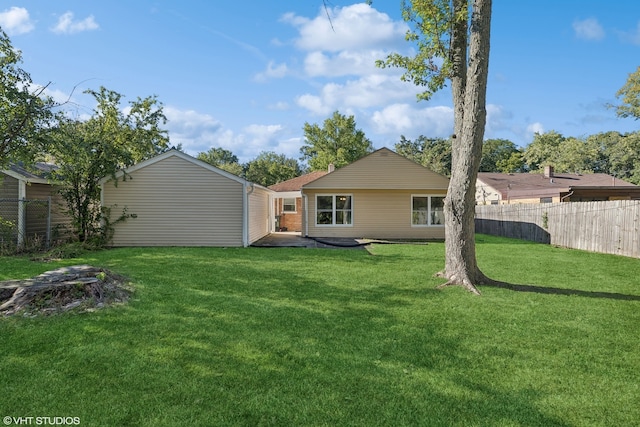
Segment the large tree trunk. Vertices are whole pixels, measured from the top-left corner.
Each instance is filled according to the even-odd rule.
[[[467,38],[467,21],[460,20],[454,24],[452,35],[453,74],[452,83],[454,110],[454,128],[451,177],[445,204],[445,269],[441,275],[449,281],[441,286],[460,285],[476,294],[480,293],[475,285],[489,282],[477,265],[475,247],[475,184],[481,159],[486,117],[486,93],[490,40],[491,0],[474,0],[471,19],[468,67],[466,62]],[[467,9],[467,0],[454,0],[454,14]]]

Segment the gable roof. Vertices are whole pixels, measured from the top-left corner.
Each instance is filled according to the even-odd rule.
[[[245,185],[249,185],[262,188],[266,188],[250,182],[245,179],[226,171],[211,165],[174,148],[151,158],[143,161],[122,171],[116,172],[116,177],[121,178],[124,174],[129,174],[154,164],[171,157],[176,157],[232,180]],[[112,176],[105,176],[98,183],[103,184],[111,180]]]
[[[388,148],[382,148],[352,163],[325,175],[303,186],[303,189],[387,189],[392,190],[396,189],[419,190],[429,189],[438,190],[447,190],[449,182],[448,178],[396,153]]]
[[[555,173],[551,176],[537,173],[494,173],[480,172],[477,179],[479,184],[487,185],[502,194],[502,198],[531,195],[538,196],[557,194],[577,189],[604,189],[608,190],[624,188],[629,189],[639,187],[635,185],[607,174],[598,173],[590,174],[569,174]]]
[[[310,173],[275,184],[268,187],[270,189],[277,192],[287,192],[298,191],[305,185],[327,174],[327,171],[315,171]]]

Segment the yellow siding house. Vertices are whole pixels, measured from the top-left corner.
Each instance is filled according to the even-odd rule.
[[[418,164],[386,148],[382,148],[351,164],[336,170],[302,186],[304,216],[303,235],[313,237],[374,238],[381,239],[445,239],[443,204],[450,179]]]

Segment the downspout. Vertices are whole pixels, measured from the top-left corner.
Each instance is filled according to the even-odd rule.
[[[560,202],[564,202],[564,200],[574,194],[574,191],[573,190],[569,190],[571,191],[566,195],[562,197],[561,196]]]
[[[26,193],[26,181],[19,179],[18,182],[18,207],[17,230],[17,244],[18,248],[22,248],[24,241],[26,233],[26,220],[25,215]]]
[[[303,226],[304,232],[304,237],[308,237],[308,198],[306,194],[302,192],[302,196],[304,201],[304,210],[302,220],[303,220],[304,228]]]
[[[254,184],[249,182],[245,180],[245,184],[243,186],[243,220],[244,224],[243,235],[243,246],[248,248],[249,244],[249,208],[249,196],[254,192],[255,188]],[[249,189],[248,193],[247,191],[248,187]]]

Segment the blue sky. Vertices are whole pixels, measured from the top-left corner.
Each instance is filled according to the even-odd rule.
[[[230,150],[246,163],[263,151],[273,151],[298,159],[305,122],[320,124],[335,111],[355,116],[356,122],[376,147],[392,147],[401,137],[448,137],[452,131],[453,113],[448,89],[436,94],[430,101],[415,102],[419,88],[399,80],[400,69],[377,70],[373,62],[391,52],[410,53],[411,46],[403,39],[407,28],[400,16],[400,0],[374,0],[372,5],[336,0],[329,2],[332,28],[321,0],[235,1],[58,0],[6,1],[0,8],[0,24],[23,55],[23,67],[37,84],[49,84],[49,94],[65,101],[75,86],[70,113],[81,117],[91,113],[93,101],[81,92],[103,86],[123,94],[127,101],[155,94],[164,105],[171,142],[193,155],[217,146]],[[604,105],[616,101],[615,94],[640,64],[640,1],[565,0],[512,1],[496,0],[493,5],[491,54],[488,93],[488,120],[485,138],[506,138],[523,147],[531,142],[534,132],[557,131],[566,136],[584,136],[606,131],[632,132],[640,129],[640,121],[618,118]]]

